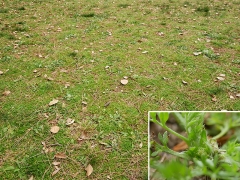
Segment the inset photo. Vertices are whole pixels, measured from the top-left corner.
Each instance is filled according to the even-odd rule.
[[[235,180],[240,179],[240,112],[177,112],[155,111],[148,112],[149,132],[149,180]]]

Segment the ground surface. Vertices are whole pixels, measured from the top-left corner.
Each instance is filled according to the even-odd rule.
[[[4,179],[24,179],[34,177],[34,179],[72,179],[87,178],[85,169],[90,163],[94,169],[88,179],[147,179],[147,110],[240,110],[239,95],[239,65],[240,61],[239,30],[240,25],[239,16],[239,4],[238,0],[226,1],[183,1],[179,0],[163,1],[97,1],[91,0],[79,1],[75,0],[67,1],[21,1],[15,0],[0,3],[0,50],[0,93],[0,176]],[[58,126],[61,130],[54,134],[49,130],[54,126]],[[124,77],[128,79],[128,83],[122,86],[120,82]],[[53,99],[59,100],[56,104],[48,106]],[[62,163],[56,167],[51,163],[55,161]],[[74,124],[66,125],[66,121],[74,120]],[[56,158],[59,153],[63,154],[62,159]],[[52,173],[60,167],[60,169],[53,177]]]

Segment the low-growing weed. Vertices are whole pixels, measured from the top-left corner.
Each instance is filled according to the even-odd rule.
[[[161,144],[156,144],[151,141],[151,149],[153,149],[153,145],[154,143],[154,149],[151,153],[151,158],[150,165],[152,169],[155,169],[154,177],[168,178],[173,179],[190,179],[202,176],[204,176],[213,180],[220,179],[239,179],[240,175],[239,171],[240,165],[240,145],[237,140],[229,141],[221,147],[217,142],[217,140],[225,135],[229,130],[240,126],[240,116],[236,113],[207,113],[207,114],[200,112],[184,112],[180,113],[178,112],[172,113],[183,129],[186,135],[183,135],[179,133],[167,126],[167,122],[169,119],[169,112],[150,112],[150,121],[160,126],[166,131],[163,135],[159,133],[158,138]],[[169,137],[169,133],[181,139],[186,144],[188,148],[182,152],[178,152],[171,149],[168,144]],[[162,163],[155,157],[162,152],[168,153],[178,158],[166,163]],[[217,129],[217,133],[211,139],[208,135],[208,131],[205,129],[204,122],[205,122],[209,125],[213,125]]]

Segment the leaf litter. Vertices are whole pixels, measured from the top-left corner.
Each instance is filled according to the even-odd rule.
[[[91,164],[87,164],[89,165],[85,168],[86,172],[86,175],[89,176],[91,175],[93,171],[93,166],[92,168]]]
[[[49,106],[52,106],[58,103],[58,100],[56,99],[52,99],[54,100],[50,101]]]
[[[60,127],[58,126],[52,126],[50,130],[53,134],[59,133],[58,132],[60,129]]]
[[[124,85],[128,84],[128,80],[126,79],[122,79],[121,82],[122,85]]]
[[[3,96],[7,96],[11,94],[11,91],[7,90],[2,93]]]
[[[75,120],[70,118],[69,117],[66,121],[66,125],[68,125],[68,126],[74,123]]]
[[[54,155],[55,158],[60,159],[66,159],[67,157],[68,156],[64,153],[58,153]]]

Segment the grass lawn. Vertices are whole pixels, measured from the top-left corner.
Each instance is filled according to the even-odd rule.
[[[51,0],[26,1],[14,0],[0,3],[0,144],[0,176],[5,179],[147,179],[147,156],[148,148],[147,120],[148,110],[240,110],[239,96],[240,90],[239,76],[240,56],[239,34],[240,30],[239,10],[240,4],[237,0],[225,1],[165,0],[161,1],[147,0],[137,1],[129,0],[117,1],[103,0],[99,1],[91,0]],[[61,128],[56,132],[50,132],[53,126]],[[129,81],[126,85],[120,83],[124,78]],[[90,165],[94,170],[88,169],[89,177],[85,169]],[[54,100],[58,100],[52,105],[48,104]]]

